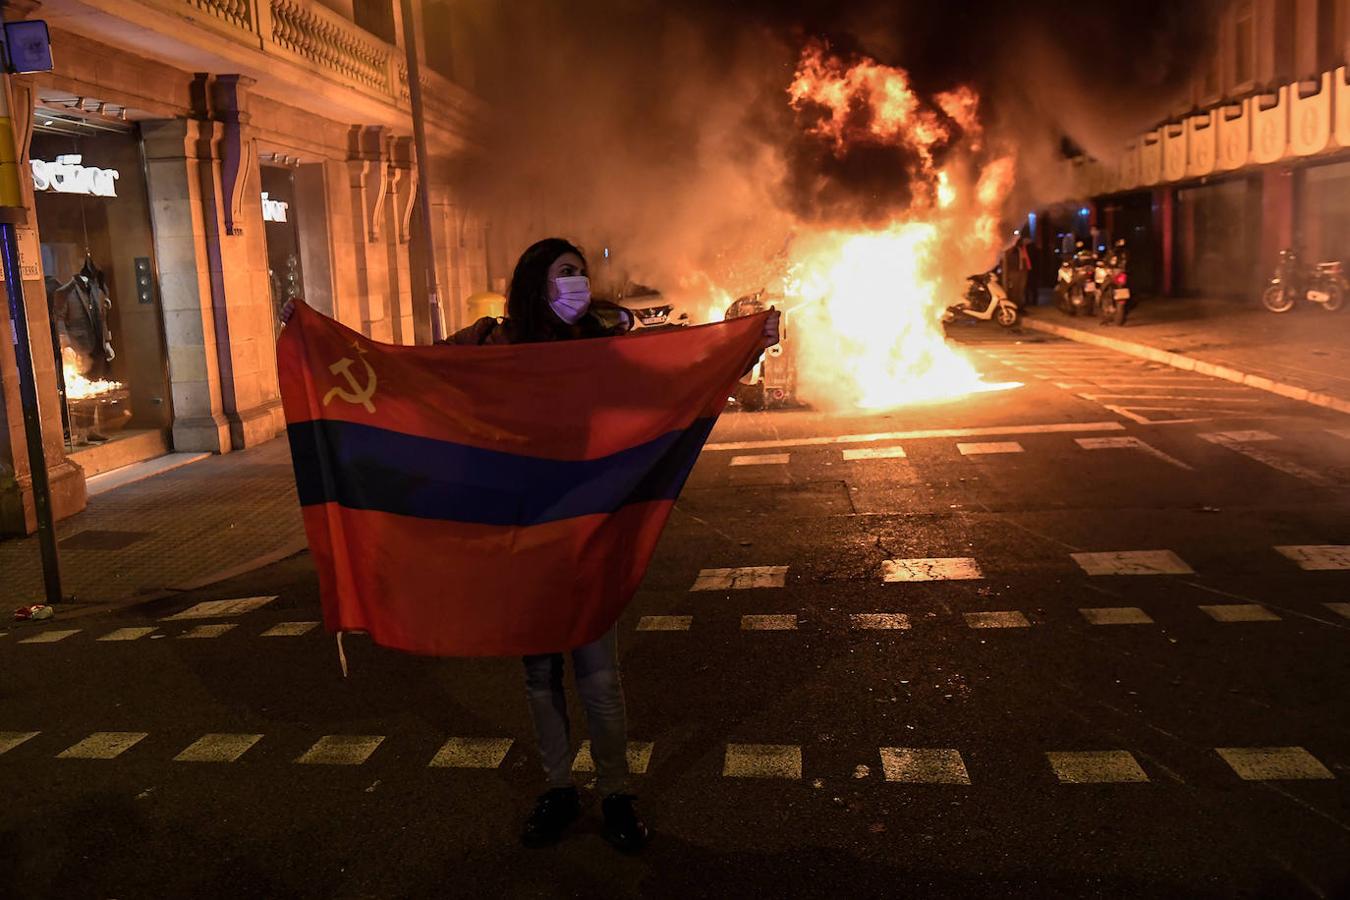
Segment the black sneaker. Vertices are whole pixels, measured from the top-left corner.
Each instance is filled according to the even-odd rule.
[[[620,851],[631,853],[639,851],[647,844],[649,837],[648,829],[638,816],[634,806],[635,796],[616,792],[603,799],[602,808],[604,820],[603,837]]]
[[[527,847],[538,848],[549,846],[558,842],[568,827],[579,818],[581,811],[579,795],[576,787],[551,789],[538,797],[534,809],[527,821],[521,836],[522,843]]]

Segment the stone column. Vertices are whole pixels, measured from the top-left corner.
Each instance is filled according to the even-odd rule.
[[[386,169],[390,156],[389,147],[391,139],[389,129],[383,126],[353,126],[349,133],[349,151],[347,165],[351,197],[352,219],[351,243],[355,278],[352,288],[357,323],[349,323],[375,340],[393,341],[388,253],[378,246],[385,231],[385,206],[388,201],[389,178]]]

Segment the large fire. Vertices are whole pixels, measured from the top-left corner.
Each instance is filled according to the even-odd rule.
[[[1011,153],[988,153],[978,116],[979,97],[965,86],[926,99],[915,92],[906,72],[865,58],[848,66],[821,44],[812,44],[803,53],[787,96],[801,126],[841,158],[857,145],[896,153],[907,164],[909,198],[897,198],[888,221],[841,228],[800,227],[788,250],[783,296],[798,366],[799,393],[814,405],[837,408],[882,409],[1009,386],[986,384],[969,360],[946,342],[941,323],[945,309],[963,296],[965,276],[991,269],[1002,246],[1000,216],[1012,188],[1015,165]]]

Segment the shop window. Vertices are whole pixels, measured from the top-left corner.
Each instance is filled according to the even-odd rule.
[[[1257,219],[1251,214],[1249,188],[1246,179],[1234,179],[1215,184],[1177,191],[1175,212],[1175,244],[1180,292],[1187,295],[1211,297],[1244,297],[1250,292],[1254,270],[1254,227]]]
[[[1248,0],[1237,4],[1234,11],[1234,38],[1233,73],[1235,85],[1244,85],[1253,81],[1255,76],[1254,62],[1255,56],[1255,36],[1253,3]]]
[[[300,237],[297,226],[298,211],[295,194],[293,171],[287,167],[265,165],[260,167],[264,229],[268,261],[269,287],[273,310],[274,335],[280,336],[280,311],[287,301],[300,299],[305,296]]]
[[[389,44],[396,44],[393,0],[353,0],[353,15],[355,24]]]
[[[427,65],[432,69],[448,79],[455,80],[454,61],[454,13],[450,4],[443,2],[429,2],[424,5],[423,12]]]
[[[1350,162],[1310,167],[1304,171],[1300,223],[1302,251],[1308,261],[1335,261],[1350,262]]]
[[[169,427],[171,414],[162,320],[153,259],[153,241],[138,136],[133,132],[90,130],[80,135],[47,131],[40,111],[30,150],[30,173],[33,180],[41,260],[52,325],[53,355],[60,361],[58,382],[68,451]]]

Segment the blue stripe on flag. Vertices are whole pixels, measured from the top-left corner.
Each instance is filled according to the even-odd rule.
[[[506,526],[527,526],[586,515],[611,513],[628,504],[677,498],[715,422],[715,418],[698,419],[688,428],[602,458],[579,461],[552,460],[483,449],[350,422],[323,419],[289,425],[288,431],[301,506],[333,502],[348,508],[378,511],[420,518]]]

